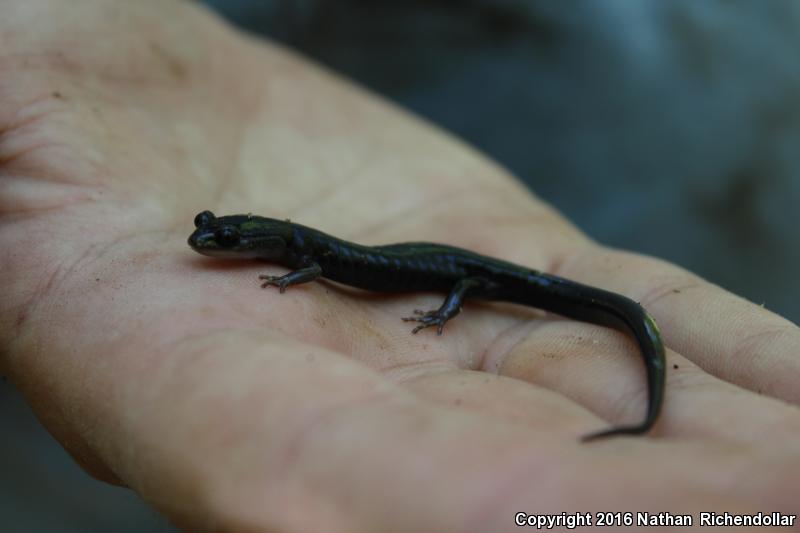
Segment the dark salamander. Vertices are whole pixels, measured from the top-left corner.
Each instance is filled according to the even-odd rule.
[[[614,435],[646,433],[654,425],[661,409],[665,379],[665,355],[658,329],[654,321],[639,304],[623,296],[455,247],[439,244],[415,242],[380,246],[364,246],[342,240],[292,222],[250,215],[216,216],[208,210],[195,216],[195,230],[187,241],[196,252],[213,257],[263,259],[293,270],[282,276],[260,276],[264,287],[275,285],[283,292],[287,286],[309,282],[321,277],[366,290],[382,292],[443,292],[448,294],[440,308],[427,312],[416,311],[416,316],[403,319],[419,322],[412,332],[435,326],[440,335],[445,323],[458,314],[466,298],[511,302],[542,309],[577,320],[631,332],[638,343],[646,368],[649,397],[646,416],[640,424],[614,427],[585,436],[584,441]]]

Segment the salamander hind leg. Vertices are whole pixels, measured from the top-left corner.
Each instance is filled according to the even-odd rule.
[[[485,283],[481,278],[465,278],[458,281],[446,298],[439,309],[428,311],[415,310],[413,317],[404,317],[402,321],[412,321],[420,323],[411,331],[414,335],[423,329],[430,327],[436,326],[438,335],[442,334],[445,323],[460,313],[463,302],[469,291],[483,287]]]
[[[448,313],[440,308],[440,309],[428,311],[427,312],[417,309],[413,311],[416,316],[402,318],[403,321],[410,321],[421,322],[412,331],[413,335],[417,333],[422,329],[433,326],[437,326],[437,334],[442,335],[444,324],[460,312],[460,309],[448,314]]]

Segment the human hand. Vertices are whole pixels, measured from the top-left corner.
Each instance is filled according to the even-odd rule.
[[[501,531],[514,529],[514,512],[661,511],[796,512],[800,426],[800,335],[796,326],[666,263],[597,246],[492,164],[451,138],[280,49],[237,35],[192,5],[179,2],[36,1],[6,9],[0,27],[0,161],[4,290],[0,315],[1,365],[51,431],[91,474],[128,485],[180,525],[193,528],[353,531]],[[641,360],[632,341],[620,333],[507,305],[471,305],[438,336],[425,331],[414,336],[400,318],[415,308],[435,308],[439,295],[374,295],[321,282],[279,291],[258,289],[258,275],[281,270],[258,262],[221,262],[198,256],[185,245],[192,219],[202,209],[288,218],[367,245],[423,239],[454,244],[625,294],[641,303],[656,317],[669,348],[666,408],[651,438],[622,438],[582,445],[579,436],[614,423],[639,420],[646,398]]]

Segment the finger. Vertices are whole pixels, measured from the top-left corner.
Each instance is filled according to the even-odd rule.
[[[696,276],[665,262],[633,254],[594,249],[577,257],[563,266],[563,274],[592,282],[610,290],[620,292],[638,301],[655,317],[667,346],[680,353],[714,376],[742,387],[796,404],[800,404],[800,332],[800,328],[785,319],[709,283]]]
[[[475,371],[443,368],[437,371],[429,367],[423,367],[410,374],[407,370],[402,379],[397,381],[422,398],[455,409],[479,414],[522,427],[528,427],[540,434],[555,439],[577,442],[587,427],[596,426],[602,423],[602,419],[562,394],[544,387],[534,386],[527,382],[481,371]]]
[[[491,349],[484,365],[502,374],[562,393],[601,416],[611,424],[631,423],[643,417],[648,396],[643,365],[635,343],[624,334],[605,328],[566,321],[545,321],[537,324],[520,326],[505,343]],[[663,411],[652,433],[665,436],[735,441],[741,443],[756,443],[766,435],[785,436],[800,432],[800,409],[745,390],[713,377],[674,351],[667,350],[667,385]]]
[[[782,490],[773,487],[759,495],[745,487],[725,494],[725,473],[742,460],[735,452],[675,446],[668,461],[658,462],[656,445],[639,440],[627,446],[624,454],[558,438],[527,426],[422,401],[341,355],[263,331],[236,331],[189,336],[145,361],[133,357],[137,352],[123,349],[107,372],[97,372],[81,400],[99,393],[98,385],[117,391],[86,408],[105,438],[97,445],[102,456],[124,480],[158,508],[188,527],[203,526],[209,518],[222,530],[238,530],[255,525],[268,530],[304,530],[324,520],[328,531],[511,531],[513,511],[530,506],[557,512],[568,493],[578,505],[611,505],[620,501],[620,490],[609,490],[609,481],[636,474],[638,493],[625,499],[634,507],[658,501],[668,508],[692,509],[692,500],[737,506],[755,505],[769,497],[771,509],[786,509],[790,496],[783,475],[776,478]],[[697,481],[689,480],[673,464],[694,465]],[[663,486],[683,486],[671,496],[664,494]],[[765,466],[765,456],[752,459],[755,466]],[[120,383],[119,372],[133,378]]]

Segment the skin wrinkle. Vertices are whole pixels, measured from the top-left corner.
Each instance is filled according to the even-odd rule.
[[[641,295],[640,304],[647,309],[658,307],[660,301],[669,297],[678,297],[692,290],[702,290],[702,285],[700,280],[690,275],[678,275],[671,279],[662,281],[652,287]]]
[[[136,429],[146,426],[151,417],[158,421],[157,406],[161,404],[175,408],[175,400],[168,397],[179,387],[186,388],[185,380],[196,378],[194,371],[202,363],[215,358],[208,346],[213,347],[218,338],[232,335],[231,323],[207,324],[198,332],[187,325],[173,322],[171,327],[164,329],[171,335],[154,341],[143,353],[147,354],[147,361],[127,356],[126,351],[131,344],[125,339],[118,339],[114,344],[119,347],[114,351],[119,355],[120,364],[136,365],[134,379],[119,391],[122,395],[146,394],[138,409],[125,411],[125,418],[121,422],[119,432],[130,432],[130,435],[124,435],[120,442],[96,447],[103,450],[103,458],[111,463],[121,462],[128,469],[137,462],[137,456],[152,459],[153,454],[165,452],[163,445],[173,445],[169,438],[162,441],[163,435],[150,435],[155,441],[136,439]],[[146,484],[154,480],[140,479],[133,472],[125,470],[120,474],[131,486],[148,493]],[[138,380],[148,384],[147,390],[139,392],[129,390]],[[263,334],[261,330],[253,329],[238,330],[242,334]],[[180,485],[188,489],[197,490],[192,482]],[[182,475],[189,473],[202,477],[200,472],[183,470]],[[150,321],[162,325],[164,321],[157,319]],[[186,419],[181,419],[182,428],[186,428]],[[159,477],[169,478],[163,471]],[[124,401],[124,397],[118,397],[117,401]],[[186,401],[184,396],[177,401]],[[177,471],[169,473],[180,475]],[[162,397],[169,401],[161,401]]]
[[[70,201],[66,201],[60,200],[58,204],[40,207],[20,208],[18,204],[14,204],[14,208],[13,212],[9,209],[3,209],[0,203],[0,218],[4,219],[4,223],[21,222],[36,216],[53,213],[57,213],[67,207],[74,207],[82,204],[94,202],[95,198],[90,195],[83,197],[77,197]],[[78,186],[75,188],[83,188],[94,189],[91,186]],[[2,176],[2,171],[0,168],[0,176]]]
[[[66,59],[69,57],[62,52],[57,50],[46,50],[38,53],[30,53],[26,52],[12,53],[4,52],[0,57],[0,70],[13,70],[17,68],[28,72],[40,70],[49,74],[53,72],[67,72],[71,74],[76,73],[80,74],[79,70],[83,68],[79,62],[71,63]]]
[[[576,442],[576,436],[589,425],[603,423],[601,419],[579,404],[564,402],[561,393],[527,381],[504,375],[490,374],[481,371],[458,370],[447,373],[435,374],[429,377],[422,376],[409,386],[424,399],[449,407],[454,407],[492,421],[501,421],[515,427],[525,427],[537,434],[544,429],[551,430],[570,442]]]
[[[105,69],[99,68],[95,65],[86,66],[77,61],[72,61],[69,55],[55,48],[57,46],[63,46],[68,49],[73,47],[67,45],[57,45],[51,50],[47,50],[37,54],[4,54],[0,62],[0,70],[10,70],[21,67],[27,71],[42,71],[48,73],[67,73],[70,77],[92,79],[100,78],[104,81],[111,82],[128,89],[132,87],[144,87],[155,88],[169,86],[176,81],[171,77],[145,77],[140,74],[135,76],[123,74],[115,71],[118,67],[112,66]]]
[[[137,11],[135,15],[127,18],[128,23],[141,30],[145,29],[155,37],[153,41],[143,42],[139,40],[126,42],[126,51],[134,60],[136,76],[128,76],[129,70],[123,70],[113,61],[101,61],[85,67],[81,62],[71,62],[61,50],[80,49],[80,42],[70,42],[67,36],[62,36],[61,41],[55,44],[53,52],[45,51],[39,55],[55,56],[60,63],[73,70],[86,75],[81,77],[98,77],[111,82],[118,82],[129,87],[133,81],[133,86],[139,87],[143,83],[148,86],[159,86],[183,82],[181,86],[187,86],[191,80],[192,69],[184,65],[178,54],[170,54],[171,49],[177,51],[178,47],[168,49],[160,45],[159,40],[169,37],[168,33],[173,30],[155,17],[141,16],[142,11]],[[106,39],[111,40],[118,36],[103,28],[93,28],[101,40]],[[203,16],[210,18],[207,11],[195,9],[190,12],[193,17]],[[117,7],[113,4],[101,4],[101,8],[109,12]],[[162,10],[169,3],[161,3]],[[151,67],[158,64],[156,70]],[[47,65],[48,69],[55,65]],[[164,12],[161,16],[168,16]],[[140,68],[144,64],[147,68]]]
[[[78,186],[75,182],[77,167],[64,171],[65,165],[54,165],[48,164],[48,159],[61,160],[65,154],[71,154],[73,150],[66,142],[42,141],[15,149],[15,153],[3,157],[0,168],[5,170],[12,168],[18,172],[24,169],[26,178],[34,177],[39,183],[43,181]],[[4,135],[0,140],[1,144],[4,137],[8,139],[11,131],[11,139],[20,136],[24,139],[26,134],[30,136],[46,131],[48,126],[61,125],[53,118],[59,115],[64,115],[71,119],[75,119],[75,114],[68,114],[65,107],[61,106],[34,115],[24,119],[4,131]],[[81,164],[88,165],[95,171],[95,175],[101,175],[103,169],[98,167],[95,163],[88,159],[84,159]],[[27,165],[20,165],[18,159],[25,156],[24,161],[30,161]],[[24,104],[15,114],[23,114],[26,108]],[[50,97],[54,100],[60,102],[61,98]],[[26,129],[34,129],[30,134]],[[54,154],[49,159],[47,154]],[[12,167],[10,162],[17,162]],[[42,167],[48,170],[42,172]]]
[[[4,174],[12,171],[29,170],[38,166],[34,164],[29,164],[27,169],[20,164],[20,160],[26,161],[31,159],[35,162],[46,160],[46,157],[32,157],[44,152],[52,151],[53,148],[66,148],[65,144],[52,141],[24,142],[13,150],[9,150],[9,143],[21,137],[25,140],[25,135],[32,135],[26,130],[33,129],[32,133],[39,133],[42,129],[42,124],[58,113],[65,110],[56,108],[35,113],[16,120],[11,119],[0,126],[0,171]],[[56,101],[60,100],[51,96],[42,96],[20,105],[12,115],[17,117],[27,114],[27,110],[47,101]],[[72,180],[64,179],[55,179],[55,173],[46,173],[49,181],[64,183],[72,183]]]
[[[213,202],[218,205],[224,204],[229,189],[231,189],[231,184],[239,180],[238,178],[241,174],[241,162],[243,147],[243,139],[248,128],[241,119],[238,123],[239,127],[235,129],[233,137],[236,141],[231,143],[226,151],[227,157],[222,158],[226,161],[222,165],[223,172],[221,173],[222,179],[220,179],[216,187],[216,191],[212,193],[212,197],[217,201]]]
[[[358,402],[357,405],[361,405],[365,402]],[[334,425],[336,425],[335,423]],[[321,429],[320,431],[322,431]]]
[[[302,422],[300,429],[293,429],[287,433],[291,434],[293,431],[297,431],[297,436],[291,437],[288,445],[284,454],[284,460],[279,462],[285,465],[285,471],[278,472],[278,477],[282,479],[287,476],[289,471],[293,470],[292,466],[294,462],[300,460],[294,456],[298,454],[290,450],[299,450],[303,445],[303,441],[316,431],[314,427],[318,425],[323,425],[325,420],[336,417],[338,412],[346,412],[350,409],[353,409],[365,404],[372,405],[384,398],[393,398],[397,391],[391,390],[391,394],[379,393],[365,395],[355,400],[350,400],[344,403],[326,408],[317,415],[314,415],[310,422]],[[323,348],[327,351],[329,348]],[[205,335],[198,335],[201,337]]]
[[[568,241],[574,249],[569,251],[562,250],[560,246],[555,246],[548,249],[543,265],[539,266],[531,265],[522,265],[558,276],[573,279],[570,274],[570,265],[574,263],[583,263],[585,257],[598,250],[598,246],[587,237],[580,235],[573,226],[563,224],[560,217],[555,218],[549,210],[544,213],[545,222],[559,232],[559,241]],[[549,316],[559,316],[552,313],[544,312]],[[552,239],[552,231],[548,231],[548,237]]]
[[[62,106],[53,109],[49,109],[20,118],[17,120],[10,119],[0,127],[0,147],[10,139],[24,134],[26,129],[37,126],[45,119],[50,117],[60,112],[66,112],[66,107]],[[17,110],[10,115],[18,116],[27,114],[27,110],[33,108],[37,105],[47,102],[59,102],[62,100],[49,94],[46,96],[41,96],[27,102],[18,105]],[[4,158],[0,160],[0,164],[6,163],[8,156],[4,156]]]
[[[23,314],[26,318],[25,323],[35,322],[36,315],[41,314],[38,310],[39,302],[48,301],[48,294],[56,295],[60,292],[65,292],[64,287],[74,287],[78,274],[84,272],[89,274],[88,278],[93,278],[98,274],[104,272],[108,264],[104,262],[99,269],[95,266],[122,244],[129,244],[137,238],[148,238],[150,235],[164,233],[160,230],[149,230],[144,229],[121,235],[109,240],[89,243],[83,251],[76,255],[69,265],[62,263],[57,265],[47,280],[31,293],[29,299],[22,303],[18,315]],[[9,352],[16,351],[14,343],[25,336],[22,332],[23,323],[18,325],[14,339],[12,339]],[[60,297],[54,296],[50,300],[61,301]],[[77,252],[77,248],[72,250]],[[167,242],[162,240],[158,242]]]
[[[433,377],[454,372],[460,370],[448,359],[441,360],[431,360],[386,366],[378,369],[382,376],[391,382],[397,385],[412,385],[417,382]]]
[[[423,213],[423,217],[429,213],[429,209],[435,200],[430,201],[414,202],[410,207],[397,210],[387,215],[387,221],[380,223],[370,224],[367,226],[361,225],[350,230],[352,234],[351,239],[357,241],[366,238],[366,242],[372,240],[374,235],[382,232],[382,230],[388,227],[396,227],[400,223],[411,218],[416,213]],[[302,223],[301,215],[297,215],[296,221]],[[442,193],[442,197],[447,196]],[[345,191],[349,194],[351,191]],[[381,242],[380,244],[388,244]]]
[[[647,404],[649,393],[646,382],[644,369],[641,369],[639,377],[635,382],[628,383],[623,387],[617,389],[610,395],[611,401],[608,401],[602,411],[591,405],[585,407],[605,420],[615,423],[620,423],[626,420],[635,420],[643,416],[642,412]],[[656,438],[661,435],[661,428],[664,417],[662,415],[648,434]],[[671,361],[671,351],[666,349],[668,365]],[[666,400],[663,408],[669,408]]]
[[[499,375],[503,375],[502,371],[503,365],[510,353],[514,352],[528,338],[543,324],[534,319],[520,321],[499,332],[486,346],[475,369]]]
[[[270,93],[270,87],[268,87],[258,96],[254,96],[254,101],[257,103],[253,105],[242,106],[242,117],[248,119],[261,118],[260,110],[265,109],[269,109],[276,106],[272,100],[278,99],[274,95]],[[335,189],[336,185],[331,186],[327,185],[317,189],[325,189],[309,199],[301,200],[297,205],[283,208],[286,212],[293,213],[301,212],[308,205],[312,203],[319,196],[323,196],[328,190]],[[241,161],[241,155],[245,148],[244,144],[239,142],[239,156],[237,160]],[[275,60],[270,55],[269,60]],[[242,134],[240,140],[245,138]]]
[[[100,244],[90,244],[84,251],[76,256],[69,266],[62,263],[56,263],[50,272],[49,276],[41,282],[33,287],[30,295],[25,301],[21,302],[19,315],[23,315],[27,318],[23,323],[17,325],[15,333],[9,344],[9,353],[16,352],[15,344],[28,336],[22,333],[26,324],[34,324],[36,316],[41,313],[39,309],[41,302],[45,302],[48,295],[56,294],[69,280],[70,274],[74,272],[79,264],[90,254],[92,250],[97,248]]]
[[[557,252],[553,253],[549,261],[544,267],[544,271],[551,273],[554,275],[564,277],[560,272],[563,272],[571,254],[567,252]],[[587,242],[583,246],[588,250],[594,246],[592,243]],[[588,252],[585,251],[578,252],[581,255]]]
[[[386,228],[395,228],[404,222],[412,219],[417,221],[421,218],[432,218],[442,216],[444,209],[455,202],[476,197],[485,199],[489,191],[482,191],[472,186],[454,186],[450,189],[436,186],[441,191],[437,194],[428,193],[426,200],[415,203],[409,207],[386,215],[381,222],[371,223],[357,228],[351,239],[359,242],[359,238],[370,239],[375,234],[384,233]],[[498,197],[507,198],[506,187],[498,187],[497,192]],[[410,237],[406,240],[426,240],[421,238]],[[453,208],[454,212],[461,213],[458,209]],[[381,242],[377,244],[391,244],[385,242]]]
[[[4,155],[0,154],[0,167],[13,167],[16,171],[24,170],[24,166],[19,165],[20,160],[24,160],[27,156],[54,148],[65,148],[64,146],[53,142],[42,142],[37,144],[33,144],[27,147],[18,149],[14,154]],[[0,139],[0,143],[2,143],[2,139]]]
[[[714,425],[702,422],[702,417],[694,413],[690,428],[683,428],[679,425],[674,424],[674,418],[679,415],[681,409],[687,409],[692,402],[693,395],[717,387],[724,387],[726,394],[745,395],[751,395],[749,391],[740,390],[734,386],[721,381],[705,373],[688,360],[673,352],[669,354],[670,364],[679,363],[679,370],[672,370],[668,375],[667,391],[668,389],[667,403],[672,405],[671,411],[666,412],[662,422],[662,431],[672,435],[677,434],[685,438],[697,439],[702,436],[713,436],[719,434]],[[770,434],[779,435],[785,432],[791,435],[791,429],[795,424],[790,424],[789,420],[795,420],[792,413],[785,411],[785,416],[780,419],[786,421],[783,431],[773,431],[773,426],[778,427],[782,423],[776,420],[767,427],[760,430],[760,434]],[[739,441],[741,438],[738,432],[725,436],[726,440]],[[705,414],[711,406],[703,401],[699,405]],[[771,408],[771,412],[775,412],[777,405]],[[774,401],[765,397],[764,400]]]
[[[349,193],[349,190],[344,185],[355,187],[361,182],[369,179],[373,176],[364,171],[374,162],[372,154],[365,156],[361,156],[359,164],[354,166],[351,170],[340,177],[338,181],[329,180],[322,186],[315,190],[313,195],[298,201],[295,205],[286,208],[286,211],[293,214],[294,219],[299,220],[303,219],[305,213],[314,213],[320,210],[320,206],[325,205],[326,201],[342,192]]]
[[[356,228],[353,239],[357,241],[361,238],[370,239],[372,235],[384,233],[387,228],[395,228],[407,220],[412,218],[417,219],[421,217],[429,217],[435,215],[436,202],[447,196],[444,192],[439,197],[435,197],[429,201],[424,201],[415,203],[410,207],[396,211],[390,214],[384,222],[370,223],[368,227]],[[389,244],[382,242],[378,244]]]
[[[300,212],[310,205],[315,205],[323,206],[328,201],[360,187],[362,183],[371,181],[372,175],[365,172],[371,163],[372,155],[358,157],[359,162],[348,172],[334,181],[336,172],[331,172],[326,169],[323,162],[325,154],[314,150],[315,161],[308,161],[308,168],[327,176],[326,185],[313,192],[310,197],[297,198],[297,204],[286,210],[293,213]],[[312,138],[303,140],[313,143]],[[327,142],[325,148],[328,148]]]
[[[690,392],[694,391],[701,392],[709,387],[711,380],[718,381],[728,385],[727,383],[706,373],[701,369],[695,363],[676,353],[671,359],[668,366],[670,371],[668,374],[668,388],[671,389],[674,396],[680,396],[680,392]],[[678,364],[679,368],[675,369],[673,364]]]
[[[616,389],[608,397],[612,400],[607,402],[602,412],[591,406],[586,407],[602,418],[616,423],[625,420],[632,420],[642,416],[642,411],[647,404],[649,394],[644,369],[641,363],[641,357],[638,353],[638,349],[633,340],[626,336],[626,341],[630,348],[621,350],[615,356],[637,362],[636,379],[628,382],[623,386]],[[661,433],[662,415],[651,431],[651,436],[658,437]],[[667,368],[671,368],[673,352],[669,349],[665,349]],[[665,397],[664,409],[669,408]],[[624,335],[614,330],[619,336]]]
[[[232,171],[236,166],[235,162],[239,159],[239,154],[232,150],[230,157],[227,158],[229,162],[227,166],[230,170],[220,174],[224,176],[229,180],[220,183],[218,187],[219,191],[215,196],[220,199],[228,188],[229,181],[233,180],[235,175]],[[238,146],[240,150],[242,145],[241,140],[244,136],[242,121],[239,121],[240,127],[237,131],[239,132],[238,136],[234,136],[232,142],[231,146]],[[246,110],[248,105],[247,101],[241,103],[242,112],[242,116],[246,116]],[[169,79],[165,86],[170,88],[174,87],[175,79]],[[113,77],[106,72],[102,79],[113,80]],[[120,79],[120,81],[128,88],[129,79]],[[136,86],[142,85],[138,83]]]
[[[728,366],[720,372],[723,378],[748,390],[753,390],[760,385],[766,389],[775,388],[776,384],[784,379],[784,375],[778,373],[770,382],[764,383],[762,379],[756,378],[756,383],[753,383],[753,371],[749,370],[735,372],[740,368],[745,368],[748,360],[752,357],[747,352],[756,353],[756,348],[761,346],[776,343],[776,340],[783,336],[790,339],[792,330],[796,327],[788,323],[775,326],[764,324],[756,327],[765,329],[758,331],[754,331],[735,341],[729,360],[734,363],[733,367]],[[789,403],[800,406],[800,394],[795,387],[782,387],[788,397],[777,396],[775,397]],[[790,393],[794,391],[794,396]]]
[[[775,326],[764,324],[760,330],[749,333],[740,338],[736,339],[734,348],[731,354],[730,359],[735,362],[744,359],[749,359],[747,352],[757,352],[756,348],[763,344],[770,344],[774,342],[774,338],[787,334],[791,331],[788,326],[784,324],[780,324]]]
[[[40,167],[32,168],[24,169],[24,173],[16,172],[12,175],[7,176],[8,179],[15,179],[19,181],[31,180],[37,183],[43,183],[47,185],[56,184],[63,187],[101,191],[105,190],[100,183],[93,184],[75,183],[74,179],[58,172],[47,170],[43,171]],[[5,168],[0,168],[0,173],[8,172]]]
[[[795,326],[781,319],[775,319],[774,315],[763,316],[761,323],[749,322],[746,327],[757,330],[747,334],[744,339],[737,338],[741,328],[732,328],[730,349],[724,353],[702,353],[696,348],[687,356],[707,372],[724,380],[750,390],[765,388],[771,386],[762,382],[763,368],[754,367],[752,353],[756,350],[751,339],[762,339],[757,342],[767,350],[773,343],[779,345],[783,330],[790,339]],[[795,403],[800,402],[800,398],[794,399],[793,394],[796,389],[790,386],[784,386],[780,392],[772,391],[779,398]],[[708,294],[707,300],[711,301],[716,291],[712,287],[700,286],[697,290]],[[674,343],[680,346],[688,341],[679,337]],[[787,374],[776,374],[772,381],[779,381]],[[737,307],[746,302],[735,302]],[[653,311],[658,314],[659,308],[655,307]],[[669,329],[664,335],[669,339]]]
[[[595,407],[585,399],[581,400],[573,398],[573,401],[589,411],[603,421],[615,423],[641,416],[639,412],[646,403],[649,393],[644,376],[644,369],[638,369],[637,374],[637,379],[627,383],[624,387],[616,389],[613,394],[607,395],[609,399],[601,410]],[[486,370],[487,365],[495,365],[498,375],[504,375],[503,366],[508,357],[516,352],[520,352],[525,344],[537,345],[536,331],[554,322],[550,321],[545,321],[534,325],[519,324],[517,332],[512,330],[497,338],[499,347],[489,346],[495,350],[482,368]],[[609,329],[608,334],[617,337],[628,345],[628,349],[623,349],[615,357],[628,364],[627,358],[631,357],[638,365],[641,359],[638,355],[638,349],[632,339],[620,332],[607,328],[602,329]],[[558,393],[560,388],[545,384],[527,381],[533,385]],[[674,353],[667,349],[667,360],[671,366]],[[653,428],[654,436],[658,434],[660,422]],[[542,354],[532,353],[529,357],[536,357]],[[601,326],[587,325],[590,328],[601,328]],[[545,339],[550,334],[544,331]]]
[[[566,255],[560,266],[560,271],[554,272],[557,275],[580,282],[584,278],[583,271],[588,268],[591,272],[598,270],[592,266],[597,257],[604,253],[605,248],[596,244],[589,239],[581,248],[574,253]],[[622,262],[615,257],[615,252],[611,251],[606,254],[603,258],[608,262],[613,261],[619,264],[613,268],[617,269]],[[595,281],[588,284],[607,290],[613,290],[605,283]],[[638,302],[639,300],[636,294],[627,291],[623,295]]]

